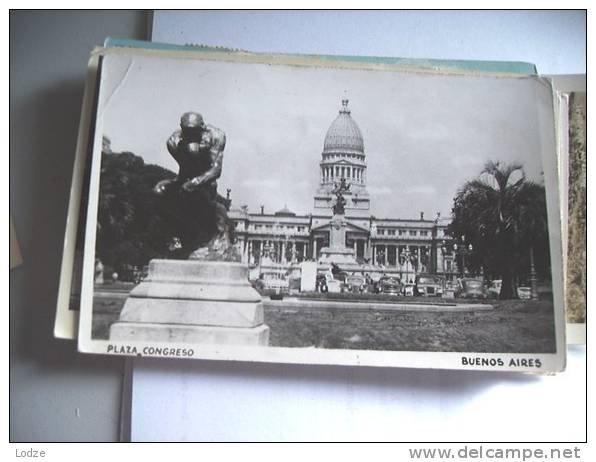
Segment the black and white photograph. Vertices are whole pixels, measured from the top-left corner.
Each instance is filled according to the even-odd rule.
[[[529,75],[418,71],[384,66],[314,62],[267,57],[249,60],[233,54],[201,55],[103,49],[86,228],[79,349],[95,353],[301,363],[551,371],[564,369],[561,250],[552,87],[547,79]]]

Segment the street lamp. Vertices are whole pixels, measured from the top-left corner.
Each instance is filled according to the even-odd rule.
[[[440,248],[441,250],[442,258],[443,274],[446,279],[447,277],[447,273],[445,256],[448,254],[448,249],[446,245],[446,241],[444,239]]]
[[[465,259],[466,255],[471,255],[474,249],[472,244],[470,242],[466,247],[465,242],[465,237],[463,234],[461,237],[461,245],[458,245],[457,240],[453,245],[453,250],[455,254],[460,254],[462,258],[462,271],[460,272],[464,278],[466,269],[465,263]]]
[[[407,246],[400,254],[400,258],[405,262],[406,266],[406,283],[408,283],[409,269],[410,260],[411,256],[411,252]]]
[[[532,245],[530,248],[530,275],[531,297],[532,300],[538,300],[539,298],[537,288],[537,276],[535,268],[534,259],[534,248]]]

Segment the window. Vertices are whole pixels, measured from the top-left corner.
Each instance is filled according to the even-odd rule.
[[[385,229],[383,228],[378,228],[378,234],[381,235],[385,235]]]
[[[409,235],[411,236],[415,236],[417,235],[417,231],[415,230],[409,230]]]
[[[262,229],[262,225],[258,224],[254,224],[254,228],[255,230],[259,230]]]
[[[399,235],[401,236],[405,234],[405,230],[401,230],[401,228],[398,232]]]
[[[388,231],[388,235],[394,235],[396,234],[396,230],[392,229],[391,229],[389,230]]]
[[[424,230],[421,230],[420,233],[421,236],[426,236],[428,235],[428,231]]]

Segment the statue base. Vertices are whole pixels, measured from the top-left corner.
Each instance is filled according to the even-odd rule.
[[[325,266],[332,263],[341,266],[342,268],[349,267],[351,269],[359,267],[356,258],[354,249],[345,247],[346,237],[347,222],[343,213],[335,213],[329,223],[330,235],[330,246],[321,248],[318,263]]]
[[[319,262],[324,263],[334,263],[339,265],[342,264],[357,265],[355,254],[353,249],[337,247],[338,248],[330,247],[323,247],[320,252]]]
[[[248,268],[242,263],[205,261],[151,260],[147,278],[132,290],[124,305],[118,321],[110,327],[110,341],[133,341],[243,345],[268,345],[269,329],[264,323],[263,309],[260,294],[248,283]]]

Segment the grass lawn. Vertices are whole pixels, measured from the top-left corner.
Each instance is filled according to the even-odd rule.
[[[492,301],[495,310],[466,312],[372,311],[359,312],[344,310],[303,310],[288,302],[288,307],[278,308],[265,305],[265,322],[270,328],[270,346],[413,351],[432,351],[518,353],[551,353],[555,351],[553,303],[545,300],[535,301],[510,300],[506,301]],[[108,339],[110,325],[117,320],[125,298],[105,295],[95,298],[92,335],[96,339]]]
[[[552,301],[493,301],[494,310],[465,312],[423,312],[417,311],[403,312],[355,312],[339,310],[314,311],[275,309],[265,309],[265,321],[271,329],[270,346],[352,349],[422,351],[549,353],[555,351],[555,343]]]

